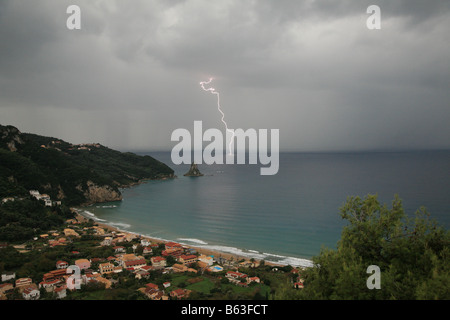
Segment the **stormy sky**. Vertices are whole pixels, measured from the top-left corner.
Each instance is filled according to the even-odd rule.
[[[305,0],[247,0],[132,0],[70,0],[0,0],[0,124],[17,126],[21,131],[61,138],[72,143],[98,142],[118,150],[170,150],[176,143],[170,139],[173,129],[184,128],[193,131],[193,120],[202,120],[204,128],[223,128],[214,96],[202,91],[198,83],[214,76],[213,86],[221,95],[221,105],[230,128],[280,129],[280,150],[293,151],[322,151],[432,149],[450,148],[450,1],[396,0]],[[81,8],[81,30],[68,30],[66,8],[73,3]],[[368,7],[373,4],[381,7],[381,30],[369,30],[366,25]]]

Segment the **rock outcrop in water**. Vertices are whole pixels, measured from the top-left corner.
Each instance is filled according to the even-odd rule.
[[[184,176],[196,177],[203,176],[203,175],[199,170],[196,164],[193,161],[189,170]]]

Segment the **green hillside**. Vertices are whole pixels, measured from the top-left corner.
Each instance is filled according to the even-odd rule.
[[[172,178],[174,172],[171,168],[159,161],[149,156],[139,156],[135,154],[119,152],[98,144],[73,145],[60,139],[41,136],[35,134],[23,133],[13,126],[0,126],[0,198],[28,195],[29,190],[37,190],[48,195],[54,200],[61,200],[67,205],[77,205],[87,203],[106,201],[117,199],[120,194],[119,188],[138,183],[142,180]]]

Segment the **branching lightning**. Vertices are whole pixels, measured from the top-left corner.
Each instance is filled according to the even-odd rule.
[[[212,87],[205,88],[205,85],[209,85],[212,82],[213,78],[208,79],[210,80],[204,82],[200,82],[200,85],[203,90],[217,96],[217,105],[218,109],[222,116],[221,119],[225,127],[226,131],[231,133],[231,136],[229,144],[229,155],[233,155],[232,148],[233,141],[235,134],[233,130],[229,129],[227,124],[225,120],[224,121],[225,115],[221,108],[220,103],[220,94]]]

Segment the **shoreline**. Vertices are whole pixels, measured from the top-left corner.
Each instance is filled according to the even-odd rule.
[[[138,181],[127,184],[121,185],[117,187],[119,192],[120,198],[121,199],[111,200],[105,200],[105,202],[121,201],[123,199],[122,196],[122,191],[126,189],[127,189],[144,184],[150,181],[163,181],[171,179],[176,179],[179,177],[173,173],[174,174],[166,175],[161,176],[163,177],[155,178],[151,178],[139,179]],[[83,203],[78,206],[82,207],[86,207],[97,204],[101,203],[103,202],[86,201],[88,202]]]
[[[109,232],[113,232],[120,233],[128,235],[137,235],[144,239],[149,240],[150,242],[159,244],[163,243],[171,242],[175,242],[179,243],[188,248],[195,249],[199,254],[203,254],[208,256],[221,257],[233,261],[250,261],[253,257],[249,257],[244,255],[240,255],[236,253],[226,252],[215,249],[206,248],[199,246],[188,244],[181,243],[175,240],[168,240],[160,239],[130,231],[122,230],[116,227],[103,222],[96,221],[93,219],[95,225],[105,229]],[[263,260],[265,265],[282,267],[288,265],[272,261],[268,261],[264,259],[253,258],[253,260],[259,264]],[[75,219],[80,222],[87,222],[90,218],[86,217],[81,214],[77,208],[70,208],[75,214]],[[296,268],[300,268],[309,267],[306,265],[300,265],[298,266],[290,265]],[[312,261],[308,259],[297,258],[300,260],[308,261],[312,266]]]
[[[234,254],[216,251],[214,250],[202,248],[190,245],[183,244],[183,246],[194,249],[200,254],[208,255],[212,255],[215,257],[222,257],[228,260],[238,261],[243,259],[247,261],[247,257],[241,256]],[[120,233],[128,235],[137,235],[137,233],[121,230],[116,227],[100,222],[94,220],[94,223],[98,226],[105,229],[109,232],[113,232]],[[148,240],[153,243],[161,244],[162,243],[164,244],[171,241],[169,240],[165,240],[154,238],[148,236],[140,235],[141,238]],[[89,219],[78,212],[76,212],[76,219],[81,222],[87,222]],[[272,263],[267,263],[268,265],[272,265]],[[255,259],[255,261],[260,261]]]

